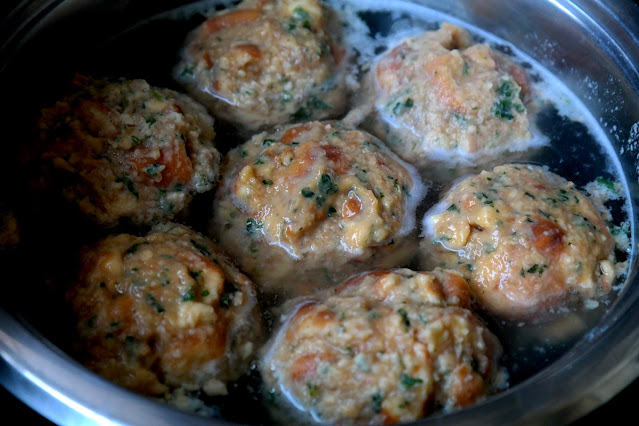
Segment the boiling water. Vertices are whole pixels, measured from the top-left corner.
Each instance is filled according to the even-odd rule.
[[[506,41],[451,17],[420,6],[393,2],[393,9],[385,8],[384,2],[369,0],[356,2],[332,0],[330,4],[338,11],[343,21],[344,41],[355,60],[350,78],[352,88],[356,88],[359,80],[378,56],[405,36],[436,29],[445,21],[466,27],[477,41],[487,42],[526,68],[532,77],[537,113],[533,123],[537,134],[544,143],[530,150],[495,159],[495,164],[511,161],[525,161],[544,165],[582,188],[598,182],[605,186],[612,182],[619,184],[623,193],[620,197],[605,197],[601,200],[610,211],[614,222],[619,227],[628,222],[627,185],[614,151],[597,121],[582,104],[558,79]],[[211,13],[235,2],[199,2],[153,17],[106,41],[73,70],[89,75],[146,79],[152,85],[182,90],[171,77],[185,36]],[[623,284],[624,275],[607,300],[587,304],[586,308],[579,306],[552,322],[540,325],[507,323],[486,318],[487,323],[505,347],[504,363],[510,373],[510,385],[514,386],[541,370],[559,357],[579,339],[598,321],[612,303]],[[244,423],[264,423],[268,417],[257,368],[229,387],[229,396],[206,399],[214,414],[229,420]],[[435,178],[428,176],[429,191],[418,211],[417,224],[425,211],[439,199],[441,193],[451,182],[468,173],[480,172],[481,168],[460,169],[452,165],[446,174]],[[194,201],[193,215],[189,219],[189,225],[205,233],[211,202],[211,196],[203,196]],[[217,145],[223,152],[241,142],[230,128],[217,128]],[[630,249],[620,244],[617,256],[620,261],[626,260]]]

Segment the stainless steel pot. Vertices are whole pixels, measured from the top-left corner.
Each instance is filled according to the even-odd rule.
[[[632,1],[574,0],[448,0],[415,0],[415,2],[458,18],[508,40],[561,79],[599,120],[618,157],[630,187],[633,250],[629,260],[630,270],[626,287],[599,323],[549,366],[503,393],[475,406],[452,414],[425,419],[419,424],[566,424],[587,414],[619,392],[639,375],[639,280],[636,248],[639,200],[639,7]],[[19,253],[6,249],[1,258],[6,278],[0,313],[0,383],[31,407],[57,424],[211,424],[211,420],[191,416],[120,388],[89,372],[53,343],[34,318],[25,299],[34,285],[28,281],[30,270],[17,270]],[[11,108],[3,114],[9,152],[20,147],[23,116],[39,106],[38,101],[57,90],[51,84],[66,63],[79,63],[94,44],[146,18],[181,5],[183,1],[137,1],[36,0],[21,2],[9,11],[0,25],[0,91]],[[12,176],[4,175],[5,193],[19,199],[11,190]],[[40,252],[33,250],[28,253],[34,261],[27,267],[38,268]],[[4,171],[12,169],[10,164],[4,164]]]

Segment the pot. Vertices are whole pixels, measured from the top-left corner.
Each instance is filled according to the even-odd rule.
[[[636,231],[639,190],[639,5],[630,1],[545,0],[477,1],[468,0],[396,2],[424,6],[472,25],[509,42],[564,83],[593,116],[611,147],[611,155],[627,181],[628,217],[631,223],[629,269],[624,287],[593,326],[571,339],[556,356],[548,355],[546,362],[507,390],[473,406],[445,415],[432,415],[417,424],[567,424],[585,416],[617,394],[639,376],[639,296]],[[1,253],[7,288],[0,311],[0,383],[19,399],[56,424],[192,424],[224,424],[223,420],[212,420],[182,412],[126,390],[88,371],[57,343],[56,317],[41,315],[42,300],[35,302],[32,292],[42,290],[32,277],[39,268],[55,268],[61,257],[40,252],[38,247],[17,245],[4,249]],[[59,83],[72,66],[85,67],[94,48],[150,18],[184,5],[184,0],[138,1],[35,0],[3,5],[11,7],[0,25],[0,91],[12,105],[5,113],[7,164],[3,164],[5,189],[1,206],[9,210],[22,199],[14,184],[12,158],[24,142],[25,117],[29,117],[60,89]],[[153,56],[176,51],[182,41],[180,34],[171,45],[155,46],[137,56],[129,52],[121,52],[123,60],[138,60],[140,75],[153,75],[161,82],[157,69],[169,69],[174,60],[173,52],[148,64]],[[587,169],[581,157],[568,155],[560,167],[570,170]],[[31,230],[25,230],[25,241],[36,241]],[[58,237],[69,231],[57,230]]]

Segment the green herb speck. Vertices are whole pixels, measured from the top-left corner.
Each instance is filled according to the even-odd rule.
[[[126,177],[118,177],[116,180],[117,183],[122,183],[126,186],[127,190],[137,198],[139,198],[139,195],[135,185],[132,180]]]
[[[152,294],[148,293],[144,296],[148,304],[152,307],[159,313],[163,313],[166,309],[161,305],[160,305]]]
[[[156,176],[160,171],[160,169],[161,165],[156,163],[152,164],[150,164],[146,169],[146,173],[150,176]]]
[[[316,384],[311,383],[307,383],[307,388],[311,397],[315,397],[317,395],[318,389],[318,385]]]
[[[184,294],[182,298],[183,301],[191,301],[195,299],[195,286],[190,286],[187,292],[187,293]]]
[[[615,191],[615,186],[613,182],[609,180],[602,177],[597,177],[595,181],[599,184],[603,185],[604,186],[608,189],[612,191]]]
[[[257,221],[253,218],[249,218],[246,223],[246,230],[249,234],[253,234],[256,231],[262,229],[263,224],[259,221]]]
[[[195,248],[196,248],[203,254],[209,256],[211,253],[207,247],[199,243],[192,239],[190,240],[192,244]]]
[[[410,322],[407,311],[403,308],[398,309],[398,311],[400,315],[403,323],[406,328],[406,329],[410,328],[411,323]]]
[[[381,411],[384,395],[380,393],[376,393],[372,395],[372,397],[373,411],[376,413],[380,413]]]
[[[411,377],[405,374],[402,374],[401,379],[403,385],[408,389],[420,384],[423,383],[423,379]]]

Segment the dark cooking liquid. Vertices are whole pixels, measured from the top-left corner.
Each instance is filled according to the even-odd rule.
[[[622,183],[623,189],[627,188],[613,151],[596,121],[569,91],[530,59],[518,54],[514,46],[464,24],[478,40],[488,42],[500,51],[514,55],[513,59],[528,68],[536,85],[553,93],[553,97],[542,103],[534,122],[540,134],[548,138],[548,143],[542,147],[518,154],[509,154],[508,161],[526,161],[546,165],[554,172],[582,187],[600,177]],[[97,77],[103,76],[145,79],[152,85],[183,91],[172,78],[172,72],[187,33],[204,20],[204,11],[216,8],[211,2],[203,2],[154,17],[106,41],[75,66],[74,71]],[[590,329],[606,311],[607,306],[601,302],[598,309],[578,310],[552,323],[543,325],[511,324],[486,318],[487,324],[500,339],[505,349],[504,363],[510,374],[510,385],[514,386],[544,368],[558,358]],[[399,6],[393,11],[383,9],[382,1],[356,1],[357,7],[345,7],[341,12],[349,15],[346,42],[357,41],[356,57],[362,67],[388,48],[399,36],[398,32],[415,34],[420,31],[437,29],[442,20],[460,24],[457,20],[416,5]],[[208,399],[215,412],[227,420],[249,424],[268,423],[259,374],[255,368],[245,377],[230,385],[228,396]],[[442,190],[454,179],[470,171],[476,172],[482,169],[460,171],[451,167],[450,173],[433,181],[427,196],[418,211],[417,224],[426,210],[439,199]],[[204,233],[211,208],[211,195],[205,195],[195,199],[189,225]],[[216,122],[218,148],[223,152],[243,141],[236,138],[232,130]],[[628,219],[625,198],[608,203],[616,225]],[[553,100],[562,96],[570,101],[569,110],[562,105],[560,111]],[[85,243],[99,235],[84,233]],[[619,251],[617,260],[625,260],[627,253]],[[330,1],[335,5],[349,5],[348,1]],[[613,291],[608,300],[613,301],[617,293]],[[361,67],[353,71],[361,72]]]

